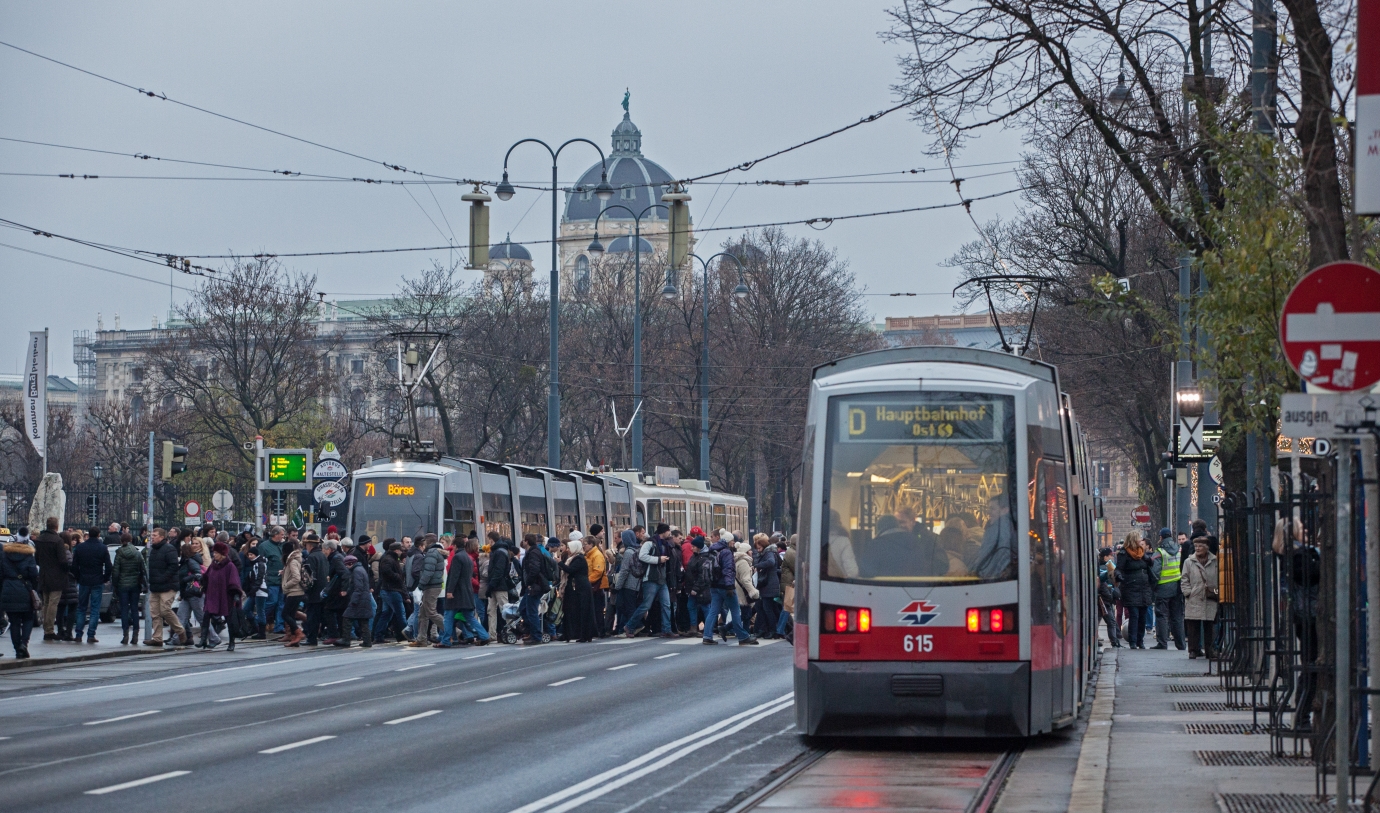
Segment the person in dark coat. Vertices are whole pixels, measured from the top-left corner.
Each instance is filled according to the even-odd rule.
[[[122,644],[138,644],[138,626],[139,598],[145,582],[142,558],[129,533],[122,533],[121,544],[116,553],[113,565],[112,584],[119,607],[122,627]]]
[[[341,584],[348,585],[346,591],[347,595],[342,612],[341,636],[333,645],[342,648],[349,648],[352,634],[357,631],[361,640],[361,647],[372,648],[372,618],[374,614],[374,601],[370,589],[370,578],[366,568],[352,553],[343,557],[344,575]]]
[[[321,542],[315,534],[308,534],[303,540],[307,550],[303,555],[302,577],[306,618],[304,624],[307,646],[317,646],[325,625],[324,597],[329,581],[329,560]],[[331,542],[333,551],[335,543]]]
[[[40,593],[43,603],[42,613],[43,641],[54,641],[58,639],[54,629],[62,596],[70,578],[68,570],[70,563],[68,547],[58,529],[59,522],[55,516],[46,520],[46,528],[36,538],[35,557],[40,573]]]
[[[323,605],[323,620],[326,636],[321,643],[328,645],[334,645],[340,637],[341,614],[347,605],[352,579],[344,563],[345,555],[341,550],[341,543],[328,540],[326,544],[328,563]]]
[[[0,527],[0,542],[4,542],[0,554],[0,609],[6,613],[15,656],[19,659],[29,659],[28,646],[36,615],[34,599],[40,585],[40,572],[36,562],[34,546],[13,538],[8,528]]]
[[[215,542],[212,549],[212,563],[205,572],[205,590],[204,605],[206,616],[202,629],[203,633],[200,648],[212,649],[216,646],[209,641],[207,633],[212,626],[225,629],[228,637],[227,651],[235,651],[235,638],[233,625],[226,623],[243,597],[243,591],[238,570],[229,559],[229,545],[223,542]]]
[[[522,560],[523,592],[521,604],[521,613],[527,625],[528,638],[523,642],[527,644],[543,643],[542,621],[540,607],[541,598],[551,589],[550,581],[546,578],[544,564],[545,555],[540,549],[542,545],[540,537],[535,534],[526,534],[521,543],[524,551]]]
[[[72,553],[71,576],[76,580],[78,587],[78,617],[75,633],[79,641],[84,629],[87,643],[97,643],[96,635],[105,584],[110,580],[113,571],[109,548],[98,534],[93,533],[89,538],[75,546]]]
[[[155,528],[150,545],[146,550],[150,611],[152,618],[152,635],[144,644],[157,647],[163,646],[162,634],[165,621],[173,632],[169,637],[169,642],[176,640],[185,645],[189,642],[187,633],[172,609],[172,602],[179,588],[179,573],[180,567],[179,546],[175,539],[169,539],[162,530]]]
[[[757,575],[757,586],[760,598],[758,605],[760,609],[755,617],[759,638],[771,638],[775,636],[779,619],[780,607],[778,600],[781,593],[779,574],[779,561],[776,551],[776,546],[770,543],[770,539],[765,533],[759,533],[752,539],[756,548],[753,565]]]
[[[588,576],[588,563],[583,553],[583,540],[571,540],[567,547],[568,553],[560,567],[568,576],[563,597],[563,637],[566,642],[590,643],[597,632],[594,616],[592,600],[593,592]]]
[[[502,608],[508,603],[510,591],[516,587],[511,577],[510,570],[513,555],[510,541],[499,537],[496,532],[491,532],[492,545],[490,553],[486,586],[487,604],[487,628],[492,638],[498,639],[503,625]]]
[[[59,640],[70,642],[80,642],[80,633],[74,631],[78,614],[79,587],[77,581],[71,574],[70,564],[75,547],[86,539],[84,532],[73,528],[64,534],[68,563],[68,576],[60,600],[57,616],[57,635]]]
[[[454,639],[454,627],[458,621],[460,634],[466,643],[484,645],[489,642],[489,636],[478,620],[473,582],[475,570],[472,554],[478,553],[478,538],[467,539],[462,550],[458,550],[452,558],[445,585],[444,618],[442,641],[435,646],[449,647]]]
[[[1137,531],[1132,531],[1126,537],[1122,551],[1118,554],[1115,572],[1121,592],[1121,600],[1129,615],[1127,637],[1129,647],[1135,649],[1145,649],[1144,638],[1148,608],[1154,605],[1155,581],[1152,571],[1154,563]]]
[[[405,613],[404,604],[405,578],[401,553],[401,544],[394,539],[390,538],[383,541],[385,551],[379,561],[379,600],[380,606],[373,629],[373,635],[375,639],[382,641],[385,634],[391,629],[395,640],[399,642],[405,640]]]

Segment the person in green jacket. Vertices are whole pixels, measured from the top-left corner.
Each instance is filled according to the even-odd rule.
[[[116,549],[111,580],[118,602],[123,633],[122,644],[137,644],[138,611],[141,593],[146,583],[143,560],[138,547],[134,546],[132,534],[125,532],[120,535],[120,546]]]
[[[264,608],[265,628],[271,627],[276,634],[283,634],[284,624],[281,614],[283,603],[283,598],[281,585],[283,566],[282,546],[286,537],[286,531],[280,526],[274,526],[269,531],[266,538],[258,545],[259,555],[266,561],[266,572],[265,585],[268,590]]]

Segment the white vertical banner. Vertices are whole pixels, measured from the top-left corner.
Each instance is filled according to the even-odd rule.
[[[1357,78],[1354,203],[1358,215],[1380,215],[1380,0],[1357,0],[1356,74]]]
[[[48,335],[46,331],[31,331],[25,371],[25,386],[24,419],[26,435],[40,456],[46,458],[46,388],[48,373]]]

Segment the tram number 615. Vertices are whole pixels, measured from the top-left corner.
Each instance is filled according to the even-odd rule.
[[[903,635],[903,648],[906,653],[911,653],[915,652],[926,653],[933,651],[933,639],[932,635],[917,635]]]

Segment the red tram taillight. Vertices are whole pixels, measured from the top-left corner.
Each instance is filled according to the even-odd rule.
[[[980,608],[968,608],[966,612],[966,628],[969,633],[1015,633],[1016,605],[1007,605],[1002,607]]]
[[[826,607],[822,609],[824,618],[829,619],[832,614],[832,622],[827,622],[822,631],[830,633],[868,633],[871,629],[872,621],[871,610],[867,608],[848,608],[838,607],[832,608]]]

